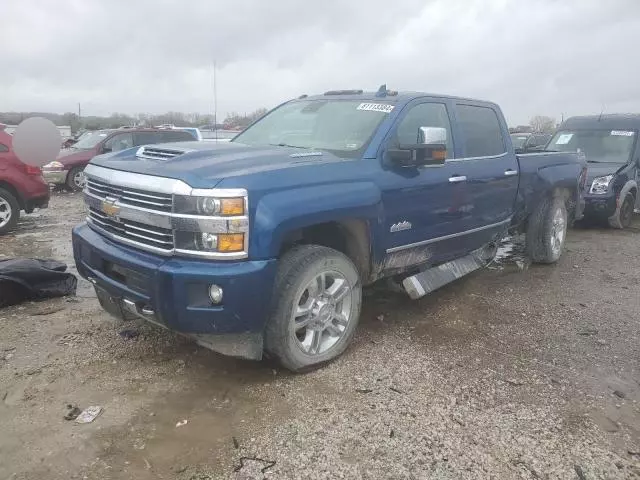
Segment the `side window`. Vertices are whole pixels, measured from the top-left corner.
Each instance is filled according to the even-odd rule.
[[[122,134],[117,134],[107,140],[104,145],[104,148],[108,151],[116,152],[122,150],[133,147],[134,146],[133,139],[133,135],[130,133],[120,133]]]
[[[467,105],[456,105],[457,118],[464,137],[465,157],[476,157],[495,156],[507,152],[504,143],[502,130],[496,113],[492,108]]]
[[[148,144],[153,144],[161,142],[162,140],[159,134],[155,132],[138,132],[134,134],[135,142],[135,146],[147,145]]]
[[[418,140],[418,132],[421,127],[438,127],[447,129],[447,158],[453,158],[453,151],[451,133],[451,128],[446,106],[441,103],[422,103],[411,108],[400,122],[397,128],[396,136],[399,144],[416,144]]]
[[[4,153],[9,152],[9,148],[5,145],[0,143],[0,153]]]
[[[196,140],[192,134],[186,131],[164,131],[166,132],[161,132],[162,142],[173,142],[190,141],[194,141]]]

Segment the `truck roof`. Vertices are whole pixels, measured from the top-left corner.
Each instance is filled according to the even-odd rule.
[[[372,91],[368,92],[359,90],[336,90],[317,95],[304,95],[297,98],[302,99],[318,100],[321,99],[340,99],[349,100],[376,101],[391,101],[404,104],[417,98],[425,97],[429,97],[454,100],[488,104],[497,107],[497,104],[488,101],[470,98],[453,96],[454,95],[436,94],[423,92],[407,91],[402,91],[396,92],[387,90],[387,93],[382,95]]]
[[[558,129],[591,129],[595,128],[608,129],[617,129],[640,130],[640,114],[606,114],[601,115],[577,116],[568,118]]]

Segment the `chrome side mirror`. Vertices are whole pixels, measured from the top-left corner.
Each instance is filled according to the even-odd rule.
[[[417,143],[420,144],[434,146],[446,146],[447,142],[447,131],[445,128],[437,127],[420,127],[418,130],[418,136]]]

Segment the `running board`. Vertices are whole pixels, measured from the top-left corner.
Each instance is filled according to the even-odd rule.
[[[435,290],[474,271],[486,266],[487,261],[482,254],[483,248],[468,255],[452,261],[428,269],[403,280],[403,285],[410,298],[414,299],[418,299]]]

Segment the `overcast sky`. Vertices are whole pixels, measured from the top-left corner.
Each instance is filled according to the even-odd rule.
[[[96,114],[180,111],[208,113],[213,111],[212,64],[217,61],[218,117],[232,111],[247,112],[259,107],[269,107],[294,96],[339,88],[361,88],[372,91],[385,82],[390,89],[415,90],[475,97],[500,103],[510,124],[525,123],[535,113],[555,116],[607,112],[640,112],[640,0],[183,0],[2,0],[0,38],[0,111],[76,111],[80,101],[85,115]]]

